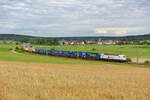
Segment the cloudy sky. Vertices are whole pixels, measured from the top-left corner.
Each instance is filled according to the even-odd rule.
[[[150,0],[0,0],[0,34],[18,34],[27,35],[51,37],[61,37],[82,36],[117,36],[146,34],[150,34]]]

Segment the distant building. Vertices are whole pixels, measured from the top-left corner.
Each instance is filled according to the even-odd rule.
[[[64,45],[63,41],[58,41],[59,46],[60,45]]]
[[[99,41],[96,43],[101,45],[104,44],[100,41]]]
[[[5,40],[6,44],[16,44],[16,41],[12,41],[8,40],[6,42]]]
[[[103,44],[109,45],[116,44],[113,40],[105,40],[104,39]]]
[[[114,40],[115,44],[118,44],[122,41],[119,40]]]
[[[16,44],[17,42],[16,41],[8,40],[0,40],[0,44]]]
[[[114,40],[103,40],[100,38],[97,39],[99,40],[90,40],[76,41],[59,41],[59,45],[78,45],[91,44],[97,44],[102,45],[103,44],[108,45],[121,44],[119,43],[124,42],[126,41]],[[132,41],[129,43],[131,44],[134,42]],[[150,39],[149,42],[150,44]]]
[[[135,43],[132,41],[130,41],[129,44],[133,45]]]
[[[0,44],[3,44],[3,42],[4,41],[0,40]]]
[[[84,41],[80,41],[79,43],[80,45],[84,45],[85,44]]]
[[[98,38],[98,42],[101,42],[103,40],[100,38]]]
[[[148,44],[150,44],[150,40],[146,40]]]
[[[141,43],[140,44],[144,43],[146,41],[144,40],[139,42]]]
[[[89,44],[96,44],[96,41],[92,40],[87,40],[86,43]]]

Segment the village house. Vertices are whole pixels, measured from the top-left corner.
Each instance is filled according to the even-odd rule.
[[[150,44],[150,40],[146,40],[148,44]]]
[[[86,44],[96,44],[96,41],[92,40],[86,40]]]
[[[73,41],[69,41],[69,45],[74,45],[75,42]]]
[[[16,44],[17,42],[16,41],[6,40],[0,40],[0,44]]]
[[[58,41],[59,46],[60,45],[64,45],[64,41]]]
[[[70,44],[66,41],[65,40],[64,45],[68,45]]]
[[[0,40],[0,44],[3,44],[3,42],[4,41]]]
[[[145,41],[146,40],[142,40],[141,42],[140,40],[140,44],[144,43]]]
[[[80,45],[84,45],[85,44],[84,41],[80,41],[79,43]]]
[[[133,41],[129,41],[129,44],[133,45],[135,43]]]
[[[102,40],[103,44],[108,45],[117,44],[112,40],[103,40],[103,42]]]
[[[100,38],[99,37],[97,41],[100,42],[103,40]]]
[[[115,44],[118,44],[122,42],[119,40],[114,40]]]
[[[103,44],[108,45],[112,45],[121,43],[123,41],[117,40],[103,40],[100,38],[96,39],[98,40],[89,40],[75,41],[59,41],[59,45],[78,45],[91,44],[97,44],[102,45]],[[132,40],[130,43],[131,44],[133,44]],[[150,44],[150,41],[149,42]]]
[[[98,44],[102,45],[103,43],[101,41],[97,41],[96,45],[97,44]]]
[[[16,44],[16,41],[12,41],[8,40],[6,42],[5,40],[6,44]]]

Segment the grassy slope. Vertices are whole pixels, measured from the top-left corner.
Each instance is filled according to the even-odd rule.
[[[65,46],[40,46],[42,47],[36,46],[36,48],[44,48],[48,49],[55,48],[57,50],[63,50],[76,51],[91,52],[103,53],[116,54],[123,54],[128,56],[129,57],[136,57],[137,53],[136,45],[120,45],[122,46],[118,45],[97,45],[93,44],[95,45],[81,45]],[[140,56],[140,57],[145,58],[150,58],[150,46],[149,46],[139,45],[141,46],[137,46],[141,48],[139,48],[140,54],[139,52]],[[95,48],[96,50],[94,51],[91,49]]]
[[[0,45],[0,61],[10,61],[21,62],[36,63],[42,63],[57,64],[70,64],[83,65],[87,66],[85,65],[110,65],[108,64],[112,65],[110,64],[119,65],[128,65],[126,64],[117,63],[113,62],[109,62],[95,61],[84,60],[78,59],[66,58],[60,57],[48,56],[42,55],[38,55],[27,53],[16,54],[11,52],[10,49],[11,48],[15,48],[16,45]],[[136,65],[132,65],[132,67],[142,67],[137,65]]]
[[[28,62],[43,63],[58,64],[78,64],[93,65],[97,65],[110,64],[106,62],[93,61],[89,61],[76,59],[65,58],[57,57],[47,56],[27,54],[21,55],[13,53],[10,50],[10,48],[15,47],[15,45],[0,45],[0,61],[11,61],[24,62]]]

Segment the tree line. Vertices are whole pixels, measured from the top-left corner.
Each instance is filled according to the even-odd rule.
[[[42,45],[58,45],[59,43],[58,44],[58,39],[56,38],[48,39],[40,37],[36,38],[29,38],[23,37],[25,38],[22,38],[20,42],[23,43],[28,43]]]

